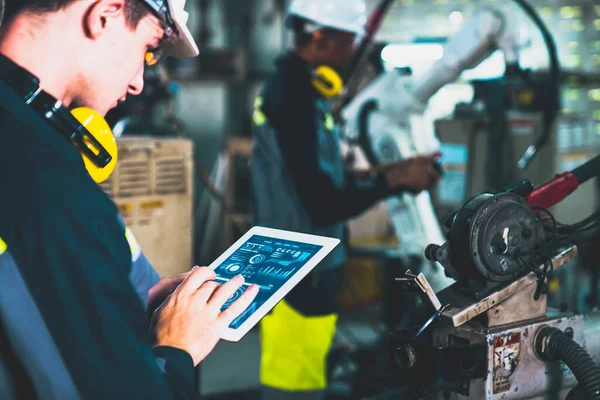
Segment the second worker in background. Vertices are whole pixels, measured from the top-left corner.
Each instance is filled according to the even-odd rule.
[[[345,221],[365,211],[387,196],[406,191],[417,193],[431,188],[440,178],[434,167],[435,154],[415,157],[366,174],[345,170],[341,153],[338,132],[330,112],[330,104],[313,86],[314,68],[327,65],[340,73],[353,56],[357,36],[362,34],[366,20],[366,3],[362,0],[341,0],[325,2],[318,0],[293,0],[285,23],[294,35],[294,47],[278,59],[275,73],[269,78],[256,101],[254,120],[254,146],[251,164],[254,222],[258,225],[343,239]],[[346,248],[342,243],[261,322],[261,344],[262,348],[260,376],[264,399],[318,399],[323,397],[327,385],[326,360],[333,340],[337,318],[337,292],[342,282]]]

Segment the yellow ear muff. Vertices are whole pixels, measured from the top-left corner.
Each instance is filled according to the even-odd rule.
[[[92,162],[87,156],[82,153],[82,157],[87,171],[95,182],[100,183],[106,180],[111,175],[115,168],[118,156],[118,150],[116,140],[106,120],[96,111],[86,107],[81,107],[71,110],[72,115],[76,118],[105,149],[110,155],[112,159],[105,167],[101,168]],[[84,140],[85,145],[95,154],[99,154],[99,151],[95,145],[88,140]]]
[[[339,74],[331,68],[327,66],[320,66],[313,71],[312,76],[312,84],[318,92],[320,94],[327,99],[331,99],[340,95],[343,90],[343,82]]]

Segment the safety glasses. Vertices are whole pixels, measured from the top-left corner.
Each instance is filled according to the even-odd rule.
[[[163,60],[167,56],[172,45],[175,41],[177,36],[173,29],[165,25],[161,24],[161,28],[163,29],[164,35],[159,44],[157,48],[148,49],[145,54],[145,61],[147,66],[152,66],[158,63]]]
[[[150,17],[154,14],[150,14],[145,18],[152,24],[160,26],[164,33],[163,37],[157,47],[147,50],[145,54],[145,62],[147,66],[152,66],[158,63],[164,59],[169,53],[171,47],[177,38],[176,32],[170,27],[163,22]]]
[[[146,51],[144,59],[147,66],[151,66],[156,64],[163,60],[169,53],[173,45],[179,34],[172,28],[173,24],[168,11],[164,8],[166,5],[164,1],[148,0],[142,0],[140,6],[145,8],[149,11],[143,19],[145,21],[159,27],[164,33],[159,45],[155,48],[149,49]]]

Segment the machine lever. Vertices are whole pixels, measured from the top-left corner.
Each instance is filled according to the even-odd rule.
[[[434,313],[425,323],[415,334],[412,339],[413,341],[417,339],[436,319],[441,321],[441,316],[444,311],[451,305],[447,304]]]
[[[412,291],[416,291],[419,295],[424,303],[431,305],[436,312],[440,312],[443,308],[435,292],[427,280],[423,273],[415,276],[409,269],[405,273],[405,277],[400,277],[395,279],[396,282],[401,282],[405,290]]]

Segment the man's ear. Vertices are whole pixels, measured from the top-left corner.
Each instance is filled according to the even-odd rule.
[[[97,0],[90,4],[84,18],[84,25],[86,33],[90,39],[96,39],[102,35],[110,24],[124,17],[125,5],[125,0]]]

